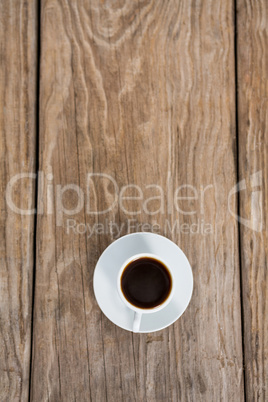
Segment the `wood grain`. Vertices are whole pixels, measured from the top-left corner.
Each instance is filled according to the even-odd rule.
[[[36,288],[35,293],[31,400],[36,401],[179,401],[243,401],[243,381],[237,223],[228,212],[228,194],[236,182],[236,143],[233,9],[231,1],[180,2],[176,1],[85,1],[45,0],[41,6],[40,168],[44,177],[38,199],[37,252]],[[153,334],[132,334],[115,326],[101,312],[93,296],[92,279],[95,265],[100,254],[117,236],[116,232],[94,233],[75,233],[67,228],[69,218],[75,219],[76,224],[102,224],[114,222],[122,227],[121,235],[127,233],[129,220],[135,219],[133,231],[141,230],[136,224],[159,225],[159,232],[171,238],[185,251],[193,267],[195,287],[192,302],[182,318],[169,328]],[[132,183],[141,188],[146,198],[159,195],[159,187],[145,187],[151,185],[163,187],[164,201],[154,199],[147,203],[147,210],[139,199],[125,200],[103,215],[91,215],[85,205],[70,216],[64,213],[61,219],[56,203],[57,186],[76,184],[86,193],[87,173],[109,174],[121,188]],[[114,201],[114,188],[109,181],[104,182],[96,178],[90,183],[92,207],[102,211]],[[62,197],[65,208],[76,208],[78,196],[71,190]],[[183,185],[189,185],[179,190],[180,196],[192,196],[191,200],[179,200],[179,206],[173,203],[177,188]],[[210,233],[187,233],[203,223],[210,229]],[[178,230],[169,230],[176,222],[187,225]],[[129,193],[139,196],[137,188],[128,188]],[[237,205],[235,196],[230,202],[234,211]]]
[[[248,221],[241,222],[241,243],[243,298],[244,341],[245,357],[245,380],[247,401],[266,401],[268,397],[268,311],[267,270],[268,246],[267,237],[268,219],[267,215],[268,185],[268,163],[267,159],[268,151],[268,43],[267,39],[268,19],[268,9],[266,1],[253,2],[239,0],[237,6],[238,37],[237,41],[238,85],[239,148],[239,161],[240,181],[244,180],[245,187],[240,192],[240,216]]]
[[[6,192],[9,188],[7,183],[18,174],[35,173],[36,102],[37,24],[36,1],[26,0],[22,2],[5,0],[0,3],[0,181],[1,191],[0,208],[1,212],[0,221],[0,275],[1,279],[0,292],[0,401],[28,401],[29,387],[29,377],[31,341],[32,283],[33,265],[33,251],[34,215],[22,215],[14,210],[11,203],[6,201]],[[14,205],[18,208],[25,209],[34,208],[35,182],[33,178],[18,178],[10,188],[10,194]]]

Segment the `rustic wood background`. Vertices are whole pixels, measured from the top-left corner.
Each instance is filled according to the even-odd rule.
[[[268,111],[268,6],[265,0],[178,1],[135,0],[41,0],[39,7],[34,0],[1,0],[0,5],[0,176],[2,191],[0,225],[1,246],[0,327],[0,401],[189,401],[268,401],[268,294],[267,287]],[[156,184],[165,190],[165,206],[160,210],[157,198],[150,201],[151,215],[143,210],[134,216],[126,212],[139,209],[139,200],[125,200],[125,210],[117,207],[103,215],[90,215],[84,206],[74,217],[77,222],[91,225],[111,221],[123,226],[122,235],[127,233],[127,221],[134,218],[140,223],[159,224],[161,234],[167,235],[184,250],[193,268],[194,294],[188,309],[176,323],[162,331],[149,334],[133,334],[115,326],[101,312],[94,297],[92,283],[94,267],[101,253],[117,237],[111,233],[91,235],[67,233],[66,222],[68,215],[64,213],[61,222],[57,209],[57,186],[76,184],[86,193],[87,173],[102,173],[112,176],[120,188],[130,184],[140,186],[148,197],[156,196],[147,185]],[[212,233],[165,232],[167,220],[171,227],[177,222],[183,224],[210,223]],[[103,211],[113,198],[111,187],[95,182],[94,193],[95,207]],[[11,191],[12,202],[21,209],[36,208],[37,214],[21,215],[10,208],[7,190],[11,179],[18,173],[33,173],[32,178],[18,180]],[[179,186],[186,184],[197,189],[198,201],[187,186],[180,196],[193,196],[192,200],[179,200],[182,213],[169,201]],[[78,197],[70,190],[61,198],[66,209],[76,208]],[[246,221],[234,219],[237,213]]]

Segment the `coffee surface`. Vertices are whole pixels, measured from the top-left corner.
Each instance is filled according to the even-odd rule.
[[[146,309],[155,307],[163,303],[168,297],[170,293],[172,285],[172,282],[170,274],[167,268],[159,261],[153,258],[147,257],[142,257],[130,262],[125,268],[121,277],[121,288],[124,295],[129,302],[136,307]]]

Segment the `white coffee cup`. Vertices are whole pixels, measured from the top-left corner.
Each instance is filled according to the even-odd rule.
[[[139,332],[141,320],[143,314],[150,314],[159,311],[168,305],[171,300],[173,296],[175,287],[174,278],[173,274],[171,269],[165,261],[157,255],[148,253],[138,254],[134,255],[125,261],[121,267],[118,274],[117,281],[117,286],[119,294],[122,300],[126,306],[135,312],[133,323],[133,332]],[[125,296],[122,290],[121,281],[122,275],[125,269],[131,262],[145,257],[154,259],[160,262],[166,268],[170,275],[171,279],[171,289],[167,298],[160,304],[152,308],[140,308],[130,303]]]

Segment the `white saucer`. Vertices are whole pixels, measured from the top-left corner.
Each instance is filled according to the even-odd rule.
[[[117,278],[118,272],[123,263],[133,255],[141,253],[151,253],[163,258],[169,266],[177,267],[174,272],[175,292],[173,297],[169,304],[160,311],[148,314],[142,316],[140,328],[140,333],[148,333],[163,329],[173,323],[183,314],[189,303],[192,295],[193,285],[193,277],[191,267],[187,258],[180,248],[174,243],[165,237],[152,233],[144,233],[135,233],[124,236],[115,241],[105,249],[98,261],[94,273],[93,284],[95,296],[100,308],[107,318],[120,327],[126,330],[132,331],[134,315],[134,312],[130,309],[122,302],[117,289]]]

